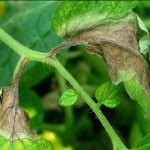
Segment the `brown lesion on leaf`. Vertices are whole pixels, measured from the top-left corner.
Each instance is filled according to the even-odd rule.
[[[61,50],[61,49],[72,46],[81,44],[85,44],[87,46],[89,54],[95,54],[103,58],[107,63],[109,68],[109,72],[113,82],[117,81],[118,75],[118,71],[121,70],[126,71],[131,70],[135,71],[138,75],[140,79],[140,81],[144,89],[145,89],[148,95],[149,91],[149,81],[148,76],[149,76],[147,63],[144,58],[140,51],[138,43],[138,34],[136,21],[135,23],[134,20],[128,18],[128,17],[126,18],[121,19],[114,23],[105,23],[94,28],[83,31],[75,36],[68,39],[62,44],[55,48],[52,52],[50,57],[55,57]]]
[[[100,44],[98,44],[88,43],[87,48],[88,53],[93,54],[94,54],[101,57],[102,59],[106,60],[104,56],[104,53],[102,48]]]
[[[13,82],[12,86],[4,88],[3,87],[2,96],[2,101],[0,111],[0,135],[4,135],[3,136],[11,141],[18,140],[20,140],[24,138],[28,138],[33,139],[35,133],[32,131],[31,130],[29,126],[29,117],[28,113],[22,110],[19,106],[19,100],[18,89],[18,85],[22,70],[23,70],[25,65],[27,61],[28,60],[24,59],[23,60],[21,63],[19,71],[16,74],[13,80]]]
[[[149,87],[148,72],[148,68],[146,62],[142,57],[140,58],[134,55],[134,54],[121,49],[122,48],[119,48],[115,45],[108,43],[103,43],[103,48],[105,48],[105,52],[104,53],[107,63],[109,67],[110,76],[111,76],[113,82],[116,82],[118,77],[118,70],[128,71],[130,68],[130,70],[134,70],[138,75],[140,77],[140,81],[144,88],[147,92],[149,91]]]

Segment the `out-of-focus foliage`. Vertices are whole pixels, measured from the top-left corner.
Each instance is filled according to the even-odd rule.
[[[6,5],[2,0],[0,3],[0,18],[1,18],[6,14],[7,8],[6,10]]]
[[[137,145],[134,149],[133,147],[133,150],[146,150],[150,149],[150,135],[148,135],[142,139]]]
[[[28,112],[31,120],[30,121],[30,126],[32,129],[36,129],[38,132],[41,128],[41,125],[43,121],[44,113],[44,112],[41,101],[38,95],[33,90],[29,88],[25,85],[22,85],[20,88],[20,104],[23,109],[27,112]]]
[[[58,137],[54,132],[46,131],[45,130],[42,134],[42,135],[46,140],[50,141],[53,145],[53,150],[72,150],[74,149],[70,146],[66,146],[68,147],[63,146],[63,145],[61,141]]]
[[[30,124],[32,128],[36,128],[39,134],[43,132],[42,136],[51,142],[55,150],[111,150],[112,148],[110,140],[100,123],[93,113],[83,101],[80,96],[73,107],[59,107],[58,102],[62,90],[63,84],[59,77],[53,69],[45,65],[37,63],[33,63],[28,65],[27,65],[20,82],[21,86],[20,93],[21,106],[29,113],[31,120]],[[6,9],[7,10],[0,19],[0,26],[14,38],[23,44],[34,50],[49,52],[49,51],[63,40],[58,37],[50,28],[50,20],[56,7],[59,2],[53,1],[46,2],[34,1],[36,2],[28,1],[13,1],[9,2],[3,2]],[[150,121],[144,119],[144,114],[140,107],[133,101],[132,102],[122,86],[122,100],[119,106],[114,109],[110,109],[104,106],[100,106],[102,110],[119,135],[126,145],[130,148],[137,145],[141,137],[143,137],[149,133],[150,133]],[[107,66],[104,60],[100,59],[96,56],[87,54],[85,46],[79,46],[77,47],[73,47],[69,49],[69,53],[61,53],[60,58],[61,61],[67,69],[88,93],[94,98],[96,89],[105,82],[110,81]],[[15,53],[10,50],[6,45],[0,42],[0,87],[10,84],[11,79],[18,57]],[[134,10],[140,17],[146,25],[150,32],[150,2],[140,1]],[[71,88],[69,84],[65,83],[67,88]],[[138,144],[139,148],[142,144]],[[2,10],[0,5],[0,11]]]
[[[42,1],[34,2],[30,1],[28,2],[24,1],[21,2],[6,2],[7,12],[1,19],[0,24],[1,28],[2,28],[11,35],[17,40],[26,46],[38,51],[49,51],[61,41],[61,39],[51,30],[49,26],[49,22],[52,16],[54,10],[58,3],[59,2],[49,1],[43,3]],[[10,83],[14,68],[18,59],[18,56],[9,49],[5,44],[1,43],[1,49],[0,70],[0,74],[5,74],[4,78],[0,78],[0,87],[8,85]],[[53,42],[51,42],[51,39],[53,39]],[[37,76],[38,79],[41,76]],[[30,64],[30,66],[28,68],[32,66]]]

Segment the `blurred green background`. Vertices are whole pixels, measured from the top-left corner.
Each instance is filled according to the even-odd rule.
[[[31,118],[30,122],[31,128],[37,129],[37,133],[41,135],[52,143],[54,150],[111,150],[112,148],[111,142],[106,132],[94,114],[80,96],[74,107],[60,107],[57,103],[62,92],[71,87],[54,68],[38,63],[34,62],[27,65],[20,82],[20,104],[24,110],[28,112]],[[34,50],[47,52],[63,41],[64,40],[59,37],[51,30],[50,23],[51,18],[54,11],[59,2],[55,1],[12,1],[6,2],[0,1],[0,27],[2,28],[17,40],[26,46]],[[64,50],[59,56],[60,61],[73,76],[95,101],[94,94],[97,88],[102,84],[110,80],[106,63],[98,57],[87,53],[85,46],[78,46],[76,47],[72,47],[68,50]],[[131,100],[125,91],[122,85],[123,95],[121,104],[116,109],[110,109],[104,106],[101,109],[125,144],[130,148],[136,145],[139,140],[150,132],[150,121],[144,119],[144,114],[141,108],[137,104],[137,103]],[[10,85],[13,73],[18,57],[13,51],[0,41],[0,87],[2,87]],[[150,32],[150,1],[140,1],[134,11],[139,15],[146,25]]]

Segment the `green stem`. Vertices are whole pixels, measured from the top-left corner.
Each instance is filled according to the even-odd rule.
[[[72,127],[74,122],[74,118],[73,111],[71,106],[66,107],[64,108],[65,110],[65,122],[67,130],[70,130]],[[60,89],[61,92],[65,91],[67,88],[66,81],[57,70],[56,73],[56,74],[58,81]]]
[[[24,58],[21,57],[18,61],[16,66],[15,69],[13,76],[13,80],[14,79],[20,68],[21,64],[21,62],[22,62]]]
[[[91,98],[79,84],[71,75],[57,60],[54,64],[52,64],[61,74],[74,88],[83,98],[85,102],[89,105],[92,110],[96,115],[97,117],[101,122],[103,126],[112,140],[113,144],[113,145],[118,147],[122,150],[126,150],[127,149],[124,144],[123,144],[118,136],[110,124],[101,111],[99,107]]]
[[[35,59],[37,61],[41,61],[39,60],[43,59],[43,57],[48,57],[49,55],[49,53],[46,53],[34,51],[28,48],[21,44],[17,41],[14,39],[8,34],[3,30],[0,28],[0,40],[2,41],[11,48],[13,48],[11,49],[19,55],[21,56],[19,57],[24,57],[30,59]]]
[[[60,92],[62,92],[67,89],[66,81],[64,79],[58,71],[56,71],[56,75],[60,89]]]
[[[56,59],[52,59],[48,58],[48,53],[37,52],[30,49],[24,46],[15,40],[9,35],[4,31],[1,28],[0,31],[0,40],[4,42],[5,43],[17,53],[22,57],[28,58],[29,59],[33,61],[37,61],[41,62],[46,63],[55,67],[61,74],[74,88],[83,98],[88,105],[89,105],[92,110],[96,115],[101,122],[103,126],[107,132],[111,139],[113,143],[114,147],[116,147],[119,149],[123,150],[127,150],[127,149],[118,136],[108,121],[103,114],[98,106],[85,91],[79,84],[71,75]]]

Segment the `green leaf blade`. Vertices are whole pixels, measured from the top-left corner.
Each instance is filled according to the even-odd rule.
[[[61,95],[59,102],[60,105],[63,106],[70,106],[74,104],[77,100],[78,96],[78,93],[74,90],[70,89],[66,91]]]
[[[137,2],[135,1],[126,2],[124,1],[107,1],[80,1],[64,1],[60,3],[60,4],[57,8],[54,14],[54,16],[52,20],[52,27],[55,32],[57,32],[57,34],[63,37],[69,37],[74,35],[79,32],[84,31],[82,30],[88,29],[101,24],[105,22],[106,20],[110,19],[114,20],[119,19],[124,17],[136,6]]]
[[[50,143],[40,136],[36,136],[36,141],[31,140],[29,139],[25,139],[17,140],[13,141],[13,142],[6,139],[2,136],[0,136],[0,143],[1,149],[7,150],[11,149],[12,150],[20,149],[18,150],[34,150],[32,149],[37,150],[52,150],[52,146],[51,143]]]
[[[13,4],[9,6],[7,14],[2,18],[0,20],[0,27],[6,31],[8,33],[15,39],[24,45],[37,51],[41,51],[46,52],[50,51],[50,50],[61,42],[62,42],[62,39],[55,34],[49,27],[50,21],[52,17],[52,15],[55,9],[58,4],[58,2],[56,2],[48,1],[44,3],[40,1],[34,1],[36,2],[29,1],[25,3],[23,3],[20,7],[19,3],[9,2]],[[7,86],[10,84],[14,69],[19,58],[18,55],[13,52],[8,46],[1,42],[0,43],[0,48],[1,46],[0,53],[1,51],[0,68],[0,74],[4,75],[3,78],[0,78],[0,87]],[[34,65],[29,64],[28,68],[32,68]],[[46,73],[42,73],[45,74],[43,77],[47,74]]]
[[[114,108],[114,107],[118,106],[121,100],[120,95],[120,87],[118,86],[113,85],[111,82],[107,82],[105,83],[98,88],[95,94],[95,96],[98,101],[98,105],[101,105],[102,104],[110,108]]]
[[[150,148],[150,134],[146,136],[137,144],[137,146],[136,147],[131,150],[149,150]]]
[[[140,82],[140,81],[137,76],[129,80],[125,81],[124,82],[127,93],[128,93],[132,100],[136,100],[143,109],[147,116],[148,119],[150,116],[150,103],[149,96],[146,90],[147,89],[144,89]]]
[[[139,45],[141,53],[143,53],[145,56],[148,52],[149,54],[149,48],[150,44],[148,43],[150,43],[150,39],[148,30],[144,23],[137,14],[137,18],[139,29],[140,27],[141,32],[143,32],[142,35],[139,40]]]

